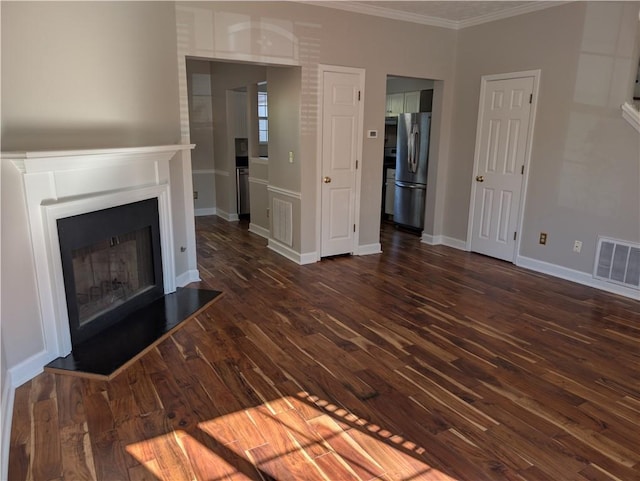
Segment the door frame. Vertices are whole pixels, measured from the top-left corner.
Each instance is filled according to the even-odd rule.
[[[361,186],[361,175],[363,164],[362,158],[364,138],[365,69],[361,68],[318,64],[318,70],[317,137],[317,143],[316,147],[317,157],[315,178],[316,194],[316,248],[317,260],[321,261],[322,245],[322,188],[320,184],[324,159],[322,150],[323,136],[324,73],[329,72],[355,74],[359,75],[359,88],[361,93],[359,105],[359,113],[360,121],[356,133],[358,137],[356,156],[358,163],[358,168],[356,169],[355,182],[354,216],[356,227],[353,238],[352,252],[356,255],[359,243]]]
[[[533,98],[530,113],[530,119],[525,147],[524,168],[518,213],[517,228],[517,236],[513,256],[511,262],[515,264],[519,255],[522,237],[523,225],[523,216],[527,194],[534,129],[538,103],[541,69],[499,74],[485,75],[481,77],[481,87],[480,91],[478,117],[476,127],[476,134],[473,169],[471,183],[471,192],[465,251],[472,251],[473,224],[475,209],[475,199],[477,184],[474,180],[480,160],[480,149],[483,117],[484,113],[484,99],[489,81],[508,80],[529,77],[533,78]]]

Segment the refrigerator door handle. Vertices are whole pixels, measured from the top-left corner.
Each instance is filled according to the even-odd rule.
[[[414,172],[413,168],[414,162],[413,156],[414,156],[414,148],[413,141],[414,143],[413,130],[413,125],[412,129],[407,138],[407,165],[408,171],[412,173]]]
[[[409,171],[416,174],[418,162],[419,142],[419,137],[420,133],[418,123],[413,123],[409,137],[408,156],[409,160]]]
[[[421,184],[409,183],[400,181],[396,181],[395,184],[397,187],[413,189],[425,189],[425,186]]]

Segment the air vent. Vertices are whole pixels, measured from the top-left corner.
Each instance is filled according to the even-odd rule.
[[[596,255],[596,261],[594,269],[594,277],[603,280],[635,289],[640,291],[640,245],[629,242],[601,237],[599,237],[598,247]]]
[[[292,233],[292,206],[291,202],[285,201],[274,197],[272,206],[273,218],[273,238],[276,240],[281,242],[290,247],[293,245]]]

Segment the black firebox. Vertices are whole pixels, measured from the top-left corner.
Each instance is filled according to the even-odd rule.
[[[164,295],[158,202],[157,197],[145,200],[57,220],[65,290],[72,344],[76,346],[122,320],[128,315]]]

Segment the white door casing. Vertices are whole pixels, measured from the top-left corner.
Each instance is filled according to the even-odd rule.
[[[540,71],[532,71],[492,76],[486,76],[482,78],[474,163],[467,243],[467,249],[514,263],[521,242],[517,233],[522,230],[522,217],[528,172],[539,81]]]
[[[362,124],[363,110],[362,93],[364,82],[364,72],[360,69],[325,67],[321,72],[321,129],[320,150],[321,167],[319,176],[320,190],[321,221],[320,228],[320,248],[319,257],[323,257],[355,252],[357,246],[358,228],[356,220],[359,213],[359,161],[362,148]]]

